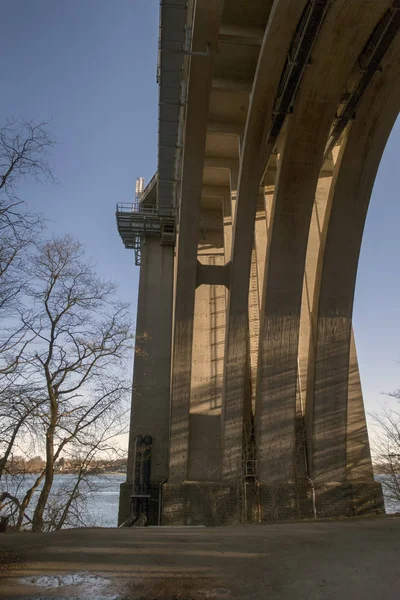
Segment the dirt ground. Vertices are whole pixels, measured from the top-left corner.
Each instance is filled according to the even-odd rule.
[[[46,534],[20,533],[0,534],[0,598],[15,599],[112,600],[192,600],[201,598],[263,600],[334,600],[396,600],[400,599],[400,517],[324,522],[214,528],[75,529]]]

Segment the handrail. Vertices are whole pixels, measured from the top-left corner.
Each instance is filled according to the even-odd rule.
[[[160,212],[159,207],[155,206],[148,206],[138,202],[129,203],[125,203],[121,202],[116,204],[116,214],[122,213],[131,214],[139,214],[144,216],[165,217],[169,217],[174,218],[176,214],[176,209],[171,207],[166,208]]]
[[[132,203],[117,203],[116,212],[119,213],[138,213],[146,215],[152,215],[157,216],[158,212],[157,207],[153,206],[146,206],[137,202]]]

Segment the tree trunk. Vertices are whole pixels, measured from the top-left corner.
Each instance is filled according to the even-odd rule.
[[[38,487],[43,479],[45,473],[43,471],[36,480],[34,484],[26,493],[20,507],[18,519],[16,526],[17,531],[18,529],[19,531],[22,525],[25,512],[32,498],[35,491]]]
[[[32,531],[42,531],[43,527],[43,518],[44,512],[52,486],[54,477],[54,464],[55,460],[54,453],[54,437],[58,416],[58,400],[50,382],[50,377],[47,367],[46,370],[46,376],[47,380],[50,404],[50,420],[46,435],[46,464],[44,472],[45,474],[44,484],[37,503],[35,509],[32,521]]]
[[[46,465],[44,473],[44,484],[39,496],[35,509],[32,521],[32,531],[42,531],[43,527],[43,515],[52,486],[54,477],[54,427],[50,424],[46,438]]]

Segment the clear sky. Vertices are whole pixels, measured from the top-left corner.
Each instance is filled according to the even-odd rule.
[[[51,125],[57,144],[51,158],[58,184],[54,186],[42,186],[31,181],[19,189],[20,196],[49,219],[49,231],[58,234],[71,233],[86,244],[88,254],[96,260],[99,273],[119,282],[121,299],[133,301],[132,313],[135,314],[139,270],[134,265],[132,252],[125,250],[117,234],[114,214],[116,202],[130,202],[133,198],[136,177],[143,176],[147,182],[155,171],[157,164],[157,95],[156,74],[159,14],[159,0],[2,0],[0,31],[0,56],[2,91],[0,97],[0,122],[12,115],[52,121]],[[400,291],[399,270],[400,238],[399,234],[400,126],[398,122],[389,141],[375,185],[365,232],[358,277],[354,321],[362,381],[367,410],[371,411],[382,398],[380,392],[400,387],[400,365],[396,362],[400,354]]]

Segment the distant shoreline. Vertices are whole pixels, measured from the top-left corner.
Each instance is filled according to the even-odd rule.
[[[126,476],[126,471],[121,472],[115,471],[99,471],[95,472],[88,473],[89,476]],[[34,475],[39,475],[41,471],[28,471],[30,472],[17,473],[19,472],[13,473],[7,473],[7,475],[11,476]],[[79,471],[55,471],[53,475],[64,475],[62,476],[71,475],[76,475]]]

